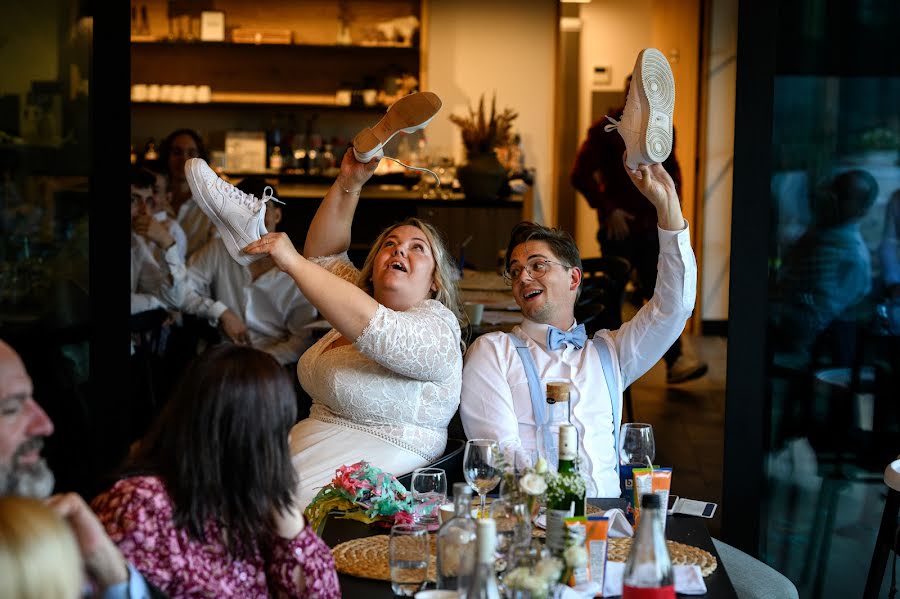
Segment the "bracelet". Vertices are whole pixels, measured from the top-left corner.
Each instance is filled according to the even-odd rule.
[[[349,194],[353,193],[358,195],[359,194],[361,193],[361,189],[357,190],[344,189],[342,188],[344,192]]]

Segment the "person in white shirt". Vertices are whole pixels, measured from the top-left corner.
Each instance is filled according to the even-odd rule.
[[[181,292],[176,286],[176,279],[183,279],[184,264],[178,249],[176,241],[163,224],[153,217],[149,211],[152,203],[154,175],[145,169],[133,168],[131,174],[131,212],[132,224],[131,247],[131,314],[160,308],[175,309]]]
[[[182,227],[174,217],[175,213],[171,205],[171,193],[169,186],[168,170],[158,161],[146,161],[141,165],[154,176],[155,182],[152,189],[152,197],[148,205],[151,215],[164,225],[175,240],[179,253],[183,260],[187,260],[187,250],[188,244],[186,235]]]
[[[656,206],[661,253],[654,297],[617,331],[599,330],[590,343],[573,314],[582,279],[581,261],[577,247],[568,233],[531,223],[521,223],[513,230],[507,254],[507,276],[525,320],[509,334],[501,332],[491,333],[477,339],[466,354],[460,412],[465,432],[468,438],[495,438],[507,451],[531,453],[543,446],[538,440],[540,417],[535,418],[527,368],[516,344],[525,346],[538,376],[537,392],[541,410],[547,381],[570,381],[571,418],[578,431],[580,463],[591,490],[601,497],[619,497],[620,491],[615,441],[621,420],[622,391],[654,365],[679,335],[695,304],[696,266],[688,231],[672,179],[662,166],[656,164],[627,171],[636,187]],[[576,338],[557,345],[556,337],[573,332]],[[608,353],[609,363],[603,364],[602,352]]]
[[[193,198],[185,176],[185,164],[189,159],[198,157],[208,161],[208,156],[201,136],[193,129],[179,129],[174,131],[161,142],[159,160],[164,167],[168,169],[169,187],[171,194],[171,206],[179,223],[187,237],[186,260],[190,260],[191,256],[208,242],[211,238],[219,236],[216,227],[202,211]]]
[[[282,365],[295,364],[301,355],[314,342],[312,331],[304,327],[317,318],[317,311],[304,296],[290,276],[276,268],[273,260],[267,257],[245,266],[234,261],[220,238],[215,238],[194,254],[187,269],[188,281],[180,307],[186,313],[208,319],[211,325],[218,326],[229,340],[238,344],[248,344],[271,355]],[[262,197],[267,182],[261,177],[246,177],[237,187],[246,193]],[[266,229],[273,232],[282,218],[282,207],[272,204],[264,215]]]

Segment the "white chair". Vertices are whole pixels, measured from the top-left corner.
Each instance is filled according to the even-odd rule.
[[[900,514],[900,456],[885,468],[884,482],[888,489],[888,493],[871,563],[866,582],[863,599],[874,599],[878,597],[887,563],[887,558],[892,550],[895,554],[895,558],[900,549],[900,535],[898,535],[898,514]],[[891,598],[897,590],[892,589]]]

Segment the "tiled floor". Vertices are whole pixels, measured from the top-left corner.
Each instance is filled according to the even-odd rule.
[[[720,505],[709,524],[710,534],[718,537],[721,527],[721,500],[724,430],[725,384],[727,341],[721,337],[693,337],[692,342],[698,357],[709,365],[709,371],[704,377],[677,385],[667,385],[665,364],[661,361],[631,386],[636,421],[653,424],[656,443],[656,461],[660,466],[673,468],[672,493],[687,498],[710,501]]]

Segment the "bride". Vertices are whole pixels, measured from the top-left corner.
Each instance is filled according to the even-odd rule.
[[[352,222],[361,188],[374,172],[379,160],[361,164],[348,149],[341,164],[341,172],[326,195],[311,224],[302,256],[285,233],[269,233],[244,248],[245,254],[270,254],[278,267],[292,277],[304,295],[334,328],[300,357],[297,370],[300,383],[314,401],[309,418],[296,423],[291,432],[292,460],[301,478],[300,505],[304,506],[334,477],[337,467],[364,459],[397,477],[436,460],[443,454],[447,439],[447,426],[458,407],[461,387],[462,351],[459,302],[451,258],[436,228],[414,217],[384,230],[374,243],[361,271],[357,270],[347,256]]]

